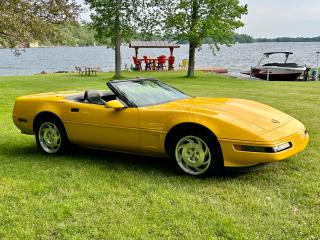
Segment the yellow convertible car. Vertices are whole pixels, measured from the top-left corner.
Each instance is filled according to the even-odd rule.
[[[148,155],[167,157],[174,159],[181,170],[191,175],[210,175],[220,172],[225,167],[247,167],[259,164],[282,160],[300,152],[305,148],[309,140],[308,134],[303,124],[299,121],[282,112],[271,107],[257,102],[241,99],[192,97],[166,84],[154,79],[135,79],[133,80],[119,80],[109,81],[107,85],[111,91],[86,90],[85,92],[55,92],[31,95],[17,98],[15,104],[13,112],[13,121],[22,133],[35,135],[37,144],[41,151],[48,154],[60,154],[67,148],[70,143],[90,148],[104,149]]]

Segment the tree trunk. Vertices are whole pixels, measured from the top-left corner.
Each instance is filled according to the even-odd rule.
[[[192,77],[194,76],[195,60],[195,52],[197,45],[197,41],[196,43],[195,39],[189,39],[189,61],[187,77]],[[190,33],[193,33],[195,30],[196,24],[198,23],[199,17],[199,1],[197,0],[193,0],[192,3],[191,16]]]
[[[194,43],[190,41],[189,46],[189,59],[188,70],[187,77],[194,77],[195,60],[195,56],[196,44],[194,44]]]
[[[120,0],[117,0],[116,3],[116,11],[115,30],[115,52],[115,76],[116,78],[120,78],[121,76],[121,53],[120,48],[121,44],[120,31]]]

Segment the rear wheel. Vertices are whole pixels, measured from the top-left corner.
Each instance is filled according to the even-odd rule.
[[[36,126],[36,141],[39,149],[43,152],[47,154],[59,154],[64,152],[67,147],[68,143],[68,141],[66,133],[63,124],[57,119],[43,118],[38,121],[38,122]]]
[[[221,172],[223,167],[223,161],[219,143],[211,134],[200,131],[192,130],[186,130],[181,132],[175,136],[172,142],[171,153],[172,158],[174,158],[176,162],[178,167],[184,172],[191,175],[215,175]]]

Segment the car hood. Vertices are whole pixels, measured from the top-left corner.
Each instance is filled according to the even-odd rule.
[[[256,131],[259,127],[260,131],[258,132],[263,132],[277,128],[285,124],[290,120],[290,116],[278,110],[264,104],[253,101],[241,99],[225,98],[207,98],[195,97],[175,101],[165,104],[166,108],[170,108],[178,110],[183,110],[193,112],[197,112],[202,114],[211,115],[215,115],[215,117],[228,120],[236,123],[238,119],[238,124],[241,124],[241,122],[245,122],[249,124],[257,127]]]

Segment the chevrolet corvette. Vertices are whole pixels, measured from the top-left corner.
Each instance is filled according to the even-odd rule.
[[[304,150],[308,143],[309,136],[304,126],[301,122],[286,114],[269,106],[253,101],[230,98],[214,98],[192,97],[158,80],[137,78],[132,80],[114,80],[107,83],[110,91],[101,91],[90,89],[82,92],[78,91],[53,92],[23,96],[16,99],[13,111],[13,120],[16,126],[25,134],[35,135],[38,147],[44,154],[61,154],[72,144],[84,147],[172,158],[180,170],[191,175],[209,175],[216,174],[222,171],[224,167],[248,167],[260,164],[283,160]]]

